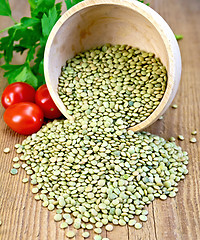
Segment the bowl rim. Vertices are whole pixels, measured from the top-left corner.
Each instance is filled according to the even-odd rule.
[[[66,108],[63,103],[61,106],[57,101],[57,97],[51,85],[50,77],[48,69],[49,63],[49,56],[52,45],[54,38],[62,26],[70,17],[78,12],[90,7],[94,6],[107,5],[115,5],[128,8],[132,10],[137,12],[147,19],[152,24],[159,34],[165,46],[167,53],[168,60],[168,64],[169,68],[167,72],[168,76],[167,83],[167,87],[165,91],[164,95],[161,101],[155,110],[151,114],[148,118],[138,124],[129,128],[134,131],[139,131],[147,127],[157,120],[161,115],[165,112],[172,102],[176,94],[180,80],[181,76],[181,71],[182,67],[180,50],[176,39],[174,34],[169,26],[163,18],[155,11],[147,5],[136,0],[86,0],[77,4],[65,12],[56,23],[51,31],[46,44],[44,56],[44,73],[47,87],[53,100],[59,109],[63,114],[68,119],[73,121],[74,118],[68,114]]]

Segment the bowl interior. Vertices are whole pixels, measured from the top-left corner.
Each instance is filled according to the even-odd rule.
[[[168,82],[172,80],[170,70],[169,52],[168,52],[162,36],[155,26],[153,17],[151,21],[142,14],[141,6],[145,4],[140,4],[139,8],[140,12],[137,11],[137,7],[133,4],[131,8],[120,4],[107,4],[102,3],[88,6],[78,4],[74,7],[65,13],[57,23],[51,33],[48,41],[45,53],[45,62],[47,74],[45,73],[48,88],[53,99],[58,107],[67,118],[71,118],[66,112],[66,108],[58,96],[57,92],[58,78],[61,73],[61,67],[66,64],[66,60],[73,57],[79,52],[108,43],[115,44],[127,44],[136,47],[146,51],[155,53],[166,67],[168,72]],[[147,8],[149,7],[145,6],[143,7]]]

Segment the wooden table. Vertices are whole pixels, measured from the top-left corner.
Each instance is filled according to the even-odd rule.
[[[185,136],[185,140],[181,142],[177,140],[178,144],[189,153],[189,173],[184,181],[179,184],[179,192],[175,198],[164,201],[156,200],[148,207],[149,213],[148,220],[141,230],[136,230],[132,227],[115,227],[113,232],[109,233],[103,232],[103,237],[107,236],[111,240],[200,240],[200,30],[199,26],[200,22],[200,0],[149,0],[151,7],[157,11],[169,24],[175,33],[184,35],[184,39],[179,42],[182,55],[183,68],[180,86],[174,103],[178,104],[178,109],[168,109],[164,116],[164,120],[159,120],[152,126],[147,129],[150,132],[163,137],[167,139],[171,136],[177,137],[180,133]],[[0,107],[0,168],[1,172],[0,177],[0,219],[3,223],[0,227],[0,240],[59,240],[66,239],[65,235],[65,231],[60,229],[59,224],[54,222],[52,213],[45,208],[41,207],[41,202],[36,202],[33,197],[30,183],[23,184],[22,180],[25,175],[24,170],[19,170],[18,175],[13,176],[9,173],[13,163],[11,159],[15,156],[14,143],[20,143],[25,137],[15,133],[7,127],[3,120],[4,108]],[[18,20],[23,16],[28,14],[28,5],[25,0],[20,0],[16,1],[12,0],[11,5],[14,17]],[[8,82],[2,77],[4,72],[0,69],[0,93],[1,95]],[[0,17],[0,29],[10,25],[11,21],[6,17]],[[197,143],[190,143],[191,132],[196,129],[198,130]],[[11,151],[8,155],[2,152],[5,147],[10,147]],[[82,239],[80,230],[74,239],[78,240]],[[20,63],[21,57],[15,56],[14,63]]]

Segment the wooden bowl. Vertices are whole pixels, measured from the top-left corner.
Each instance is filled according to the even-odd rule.
[[[70,9],[57,21],[49,36],[46,46],[44,58],[44,68],[46,83],[53,100],[64,116],[73,121],[73,117],[67,115],[66,108],[60,99],[57,92],[58,78],[61,73],[61,67],[66,64],[66,60],[72,58],[79,52],[108,43],[115,44],[127,44],[141,49],[146,51],[155,53],[166,67],[168,74],[168,79],[166,91],[162,100],[156,109],[147,119],[131,128],[135,132],[143,129],[155,122],[166,110],[170,105],[177,91],[181,75],[181,58],[178,44],[172,31],[168,25],[161,16],[149,7],[135,0],[85,0]]]

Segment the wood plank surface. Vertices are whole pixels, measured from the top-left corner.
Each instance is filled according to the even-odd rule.
[[[130,227],[115,227],[113,232],[107,233],[103,232],[104,237],[108,236],[110,240],[200,240],[200,26],[200,0],[149,0],[151,7],[157,11],[168,23],[176,34],[184,34],[184,39],[179,42],[182,56],[183,69],[181,83],[176,97],[174,103],[178,104],[178,109],[169,108],[165,114],[163,120],[159,120],[146,130],[152,133],[156,134],[167,139],[172,136],[176,137],[180,134],[186,137],[184,141],[176,141],[181,147],[189,153],[189,173],[184,180],[179,183],[179,191],[176,197],[165,201],[155,200],[148,208],[149,212],[148,221],[143,224],[143,228],[140,231]],[[3,120],[4,109],[1,105],[0,110],[0,219],[3,223],[0,227],[0,240],[66,240],[65,231],[59,228],[59,223],[55,223],[53,219],[54,214],[50,212],[34,199],[31,190],[30,183],[23,184],[22,180],[25,176],[25,171],[19,170],[18,175],[12,176],[9,172],[12,167],[12,159],[16,154],[14,148],[14,144],[21,142],[25,137],[15,133],[7,127]],[[18,20],[23,16],[28,16],[29,12],[27,1],[23,0],[14,1],[10,0],[13,11],[13,16]],[[13,23],[6,17],[0,17],[0,30],[6,27]],[[3,78],[3,71],[0,69],[0,96],[7,84],[7,80]],[[196,129],[198,130],[197,143],[193,144],[189,142],[191,136],[191,132]],[[81,233],[81,229],[73,240],[82,240]],[[14,59],[14,63],[19,63],[23,59],[17,55]],[[3,153],[4,147],[10,147],[11,152],[7,154]]]

